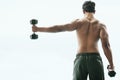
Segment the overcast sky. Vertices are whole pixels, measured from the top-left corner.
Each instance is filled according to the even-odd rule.
[[[84,16],[81,9],[82,5],[85,0],[0,0],[0,32],[0,80],[57,80],[72,80],[73,62],[75,58],[75,56],[77,52],[77,44],[76,33],[75,31],[71,32],[55,33],[36,33],[39,35],[39,39],[35,40],[30,40],[30,35],[32,34],[30,20],[33,18],[38,19],[39,22],[38,22],[37,26],[46,26],[48,27],[52,25],[69,23],[70,22],[76,19],[80,19]],[[101,21],[102,22],[106,24],[108,30],[110,42],[113,54],[115,69],[117,73],[116,77],[109,79],[111,78],[107,75],[107,71],[108,72],[106,68],[108,64],[108,62],[105,56],[101,47],[101,43],[99,41],[99,48],[104,64],[105,76],[107,80],[116,80],[120,79],[120,57],[120,51],[119,47],[120,35],[119,37],[120,31],[120,24],[119,20],[120,16],[119,17],[120,12],[119,7],[120,9],[120,0],[92,0],[96,2],[96,12],[95,17]]]

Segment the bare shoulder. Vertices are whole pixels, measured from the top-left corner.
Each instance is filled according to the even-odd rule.
[[[81,25],[82,21],[81,19],[76,19],[70,23],[74,26],[78,26],[77,27]]]
[[[103,23],[99,22],[99,26],[101,30],[106,30],[106,25]]]
[[[100,29],[100,37],[103,38],[107,38],[108,36],[106,25],[102,23],[99,23],[100,27],[99,25]]]

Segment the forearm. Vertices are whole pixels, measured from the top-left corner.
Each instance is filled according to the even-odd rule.
[[[112,68],[114,67],[113,60],[112,53],[111,49],[109,45],[103,45],[104,52],[106,57],[107,58],[109,63]]]
[[[66,30],[61,27],[63,26],[53,26],[49,27],[38,27],[37,31],[40,32],[51,32],[52,33],[65,31]]]

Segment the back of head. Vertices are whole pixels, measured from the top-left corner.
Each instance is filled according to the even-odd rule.
[[[95,3],[91,1],[85,1],[82,7],[83,10],[87,12],[91,12],[94,13],[95,11]]]

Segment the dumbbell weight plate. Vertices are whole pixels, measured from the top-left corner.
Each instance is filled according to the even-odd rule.
[[[30,35],[30,38],[33,39],[38,39],[38,35],[34,33],[35,34]]]
[[[109,71],[108,74],[110,77],[114,77],[116,74],[116,72],[114,71]]]
[[[35,19],[31,19],[33,20],[30,20],[30,23],[33,25],[37,24],[38,22],[39,21]]]

